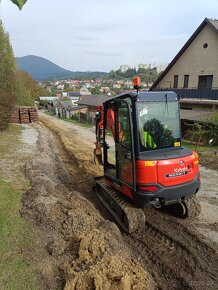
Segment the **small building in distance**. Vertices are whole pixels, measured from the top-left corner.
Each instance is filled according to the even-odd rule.
[[[59,100],[59,97],[55,96],[40,96],[39,99],[41,101],[50,101]]]
[[[102,103],[109,99],[112,97],[105,95],[82,95],[77,103],[80,106],[86,106],[87,108],[86,117],[90,122],[94,123],[96,111],[98,106],[104,104]]]
[[[67,94],[67,98],[70,99],[73,105],[77,105],[76,102],[80,99],[81,95],[80,92],[68,92]]]
[[[182,98],[206,98],[218,100],[218,20],[206,18],[204,20],[173,59],[167,67],[152,85],[150,90],[164,89],[176,91]]]

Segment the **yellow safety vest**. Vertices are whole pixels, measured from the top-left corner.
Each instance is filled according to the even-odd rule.
[[[153,149],[157,148],[157,146],[154,141],[152,136],[145,131],[144,130],[142,135],[141,133],[141,138],[142,136],[141,140],[144,147],[145,145],[146,149],[148,147]]]

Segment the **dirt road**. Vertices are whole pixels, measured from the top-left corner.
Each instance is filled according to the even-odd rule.
[[[35,221],[44,234],[44,246],[47,250],[47,255],[43,256],[40,269],[45,288],[54,289],[59,286],[69,289],[194,289],[216,289],[218,285],[218,233],[217,224],[218,192],[215,188],[215,182],[218,176],[217,172],[202,169],[202,188],[200,196],[203,210],[201,216],[194,222],[180,220],[166,212],[155,210],[149,206],[144,209],[147,220],[144,231],[128,235],[120,232],[110,216],[98,200],[93,191],[93,177],[102,174],[102,169],[93,164],[93,143],[95,138],[93,130],[79,127],[42,114],[40,118],[41,122],[36,128],[38,134],[38,154],[25,166],[25,171],[32,184],[32,188],[23,196],[22,215]]]

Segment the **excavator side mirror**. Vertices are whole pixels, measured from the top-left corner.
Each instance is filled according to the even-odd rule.
[[[96,112],[95,118],[98,123],[101,119],[101,113],[100,112]]]

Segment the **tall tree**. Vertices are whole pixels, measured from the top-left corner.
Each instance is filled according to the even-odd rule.
[[[10,43],[9,36],[5,31],[1,19],[0,22],[0,71],[0,89],[2,90],[13,91],[15,83],[15,77],[16,65],[12,47]]]
[[[26,106],[32,106],[34,105],[34,101],[38,99],[38,97],[49,94],[49,92],[45,89],[39,86],[37,82],[36,81],[32,79],[31,75],[24,71],[18,70],[16,73],[16,103],[17,105]]]
[[[10,43],[8,33],[5,32],[1,19],[0,20],[0,131],[6,128],[10,120],[11,110],[15,103],[15,96],[14,91],[16,87],[16,79],[15,75],[16,67],[15,59],[13,54],[13,50]],[[27,0],[10,0],[21,10],[23,6]]]
[[[5,32],[3,25],[0,19],[0,129],[4,129],[7,125],[9,121],[10,117],[10,112],[15,103],[15,96],[14,91],[16,87],[16,76],[15,78],[16,65],[15,60],[10,42],[8,33]]]

